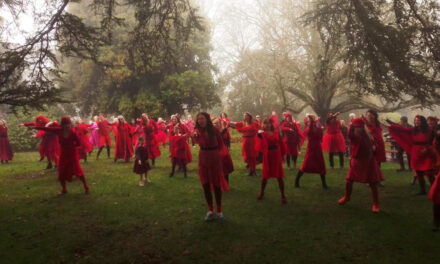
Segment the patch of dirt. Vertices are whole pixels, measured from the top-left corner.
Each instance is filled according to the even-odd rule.
[[[52,173],[47,172],[43,171],[32,171],[34,172],[29,172],[24,174],[18,175],[14,177],[17,180],[21,180],[36,179],[43,178],[51,175]]]

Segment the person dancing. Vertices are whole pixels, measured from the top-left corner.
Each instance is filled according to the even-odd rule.
[[[377,184],[382,179],[380,169],[373,153],[374,139],[371,135],[368,134],[365,128],[365,121],[361,118],[357,118],[352,121],[348,135],[350,142],[350,153],[351,157],[350,162],[350,167],[346,177],[345,190],[345,195],[337,202],[341,205],[346,204],[351,198],[353,182],[368,183],[370,188],[373,202],[372,208],[372,212],[376,213],[380,212]]]
[[[147,148],[149,152],[149,158],[150,158],[152,162],[152,166],[156,165],[155,164],[155,159],[159,157],[160,157],[161,153],[160,151],[159,144],[156,139],[157,139],[157,134],[158,128],[156,122],[152,119],[150,118],[148,114],[144,113],[143,115],[142,113],[142,126],[144,134],[145,140],[145,145]]]
[[[326,132],[323,138],[322,146],[323,150],[329,153],[329,160],[331,168],[334,168],[334,155],[337,154],[339,155],[339,160],[340,168],[344,168],[344,154],[346,146],[345,145],[345,141],[343,135],[341,131],[341,122],[337,119],[338,113],[330,113],[326,121]]]
[[[212,194],[213,189],[217,207],[217,218],[221,221],[225,220],[222,210],[222,192],[230,189],[224,177],[223,173],[221,157],[221,151],[224,147],[222,138],[219,131],[214,128],[209,114],[205,112],[197,113],[195,128],[192,137],[195,143],[200,146],[198,159],[198,172],[200,181],[203,188],[204,194],[208,207],[208,211],[205,217],[205,221],[211,221],[215,219]]]
[[[96,159],[99,159],[99,157],[104,147],[105,146],[107,150],[107,155],[109,159],[110,157],[110,153],[111,141],[109,133],[109,128],[110,124],[105,118],[104,114],[102,113],[101,113],[98,118],[97,122],[99,135],[100,140],[99,149],[97,153]]]
[[[138,174],[140,178],[139,185],[139,186],[143,187],[145,183],[145,181],[148,183],[152,182],[147,178],[147,173],[151,168],[148,162],[148,150],[145,146],[145,140],[143,136],[140,136],[137,140],[137,145],[135,151],[135,160],[133,170],[134,173]]]
[[[130,128],[128,124],[125,120],[123,116],[119,115],[117,119],[118,121],[116,125],[117,132],[116,139],[115,149],[114,162],[117,162],[118,159],[124,159],[125,161],[126,162],[130,162],[129,161],[132,156],[132,147],[130,135]]]
[[[78,153],[77,148],[81,145],[81,141],[76,133],[72,128],[71,117],[65,116],[61,118],[60,125],[50,127],[42,126],[28,126],[31,128],[44,131],[49,132],[55,133],[58,137],[60,148],[60,156],[58,166],[58,178],[60,182],[62,188],[60,194],[65,195],[67,192],[66,183],[67,181],[72,182],[72,176],[76,176],[82,181],[86,194],[90,194],[90,190],[88,185],[84,174],[79,161]]]
[[[227,128],[227,124],[223,121],[222,123],[221,119],[216,118],[212,120],[212,122],[214,126],[221,134],[224,145],[220,151],[222,160],[222,165],[224,176],[229,185],[229,176],[234,170],[233,163],[230,154],[229,149],[228,149],[225,141],[226,141],[224,135]]]
[[[1,163],[7,163],[13,159],[13,152],[9,142],[8,133],[8,128],[5,120],[0,119],[0,157]]]
[[[246,163],[249,170],[249,176],[256,176],[257,155],[256,146],[256,135],[259,129],[260,129],[260,125],[252,120],[252,115],[249,113],[245,113],[243,117],[243,122],[230,122],[229,126],[234,128],[241,133],[243,138],[242,145],[242,155],[245,163]]]
[[[263,157],[261,189],[257,199],[262,200],[264,196],[264,192],[267,184],[268,179],[272,178],[276,178],[278,182],[279,188],[281,195],[281,202],[284,204],[288,202],[285,196],[284,179],[284,172],[282,162],[282,151],[284,144],[279,134],[274,125],[274,120],[267,118],[263,120],[263,130],[259,130],[258,136],[261,140],[260,146]]]
[[[411,155],[411,166],[416,172],[420,187],[420,191],[417,195],[426,195],[426,184],[423,176],[427,176],[432,185],[434,181],[434,173],[433,171],[435,159],[435,155],[432,148],[433,133],[430,131],[425,116],[417,115],[414,119],[414,128],[406,128],[399,125],[392,125],[388,126],[388,129],[392,138],[406,151]]]
[[[296,164],[297,158],[299,154],[299,149],[304,136],[300,129],[300,125],[293,121],[293,116],[289,113],[283,113],[284,121],[281,125],[281,130],[283,134],[283,141],[285,145],[286,153],[286,160],[288,169],[290,169],[290,164],[291,158],[293,163],[293,167],[296,168]]]
[[[323,190],[329,189],[326,183],[326,169],[321,144],[323,136],[322,128],[317,128],[317,121],[314,115],[308,115],[309,122],[307,121],[308,125],[304,132],[305,135],[308,141],[305,157],[302,165],[297,174],[295,181],[295,188],[300,188],[300,179],[304,173],[310,173],[319,174],[321,179]]]

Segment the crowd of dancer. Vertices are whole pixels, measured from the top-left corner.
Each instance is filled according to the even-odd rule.
[[[97,160],[105,147],[109,159],[112,141],[110,135],[113,131],[115,146],[113,159],[115,163],[120,159],[128,162],[134,157],[133,173],[139,174],[139,186],[151,181],[147,177],[148,171],[154,167],[156,159],[161,156],[160,146],[169,147],[171,170],[169,176],[174,177],[177,169],[187,178],[187,164],[192,161],[191,146],[199,145],[198,166],[198,173],[208,207],[208,212],[204,220],[224,219],[222,211],[222,192],[229,190],[229,175],[235,170],[230,154],[231,138],[230,129],[234,129],[242,135],[242,155],[250,176],[255,178],[257,165],[262,163],[262,173],[261,186],[257,199],[263,199],[268,179],[277,178],[282,204],[286,203],[283,162],[286,162],[287,168],[295,167],[304,141],[308,141],[303,163],[299,168],[295,181],[295,187],[300,188],[300,181],[304,174],[320,174],[323,189],[327,190],[326,169],[323,152],[328,152],[330,168],[335,167],[334,156],[339,157],[339,167],[343,169],[345,157],[349,156],[349,168],[346,176],[345,195],[338,201],[341,206],[351,200],[353,182],[367,183],[371,189],[372,211],[376,213],[380,211],[378,189],[384,179],[380,164],[386,161],[385,143],[383,137],[383,129],[388,130],[389,134],[401,150],[401,156],[406,151],[411,169],[415,171],[414,178],[419,181],[420,190],[418,194],[427,194],[425,176],[431,184],[429,198],[434,204],[434,229],[438,230],[440,222],[440,126],[437,118],[418,115],[414,118],[414,126],[408,126],[407,118],[403,117],[398,125],[387,119],[385,124],[380,122],[377,112],[369,109],[364,116],[358,117],[351,113],[347,126],[339,117],[339,113],[329,113],[323,125],[319,117],[307,114],[302,124],[294,119],[291,113],[283,113],[281,123],[274,111],[270,117],[261,120],[258,115],[255,120],[251,113],[245,113],[242,121],[232,122],[224,112],[220,117],[214,117],[204,112],[198,113],[194,121],[189,115],[185,121],[177,114],[172,116],[167,124],[161,117],[156,121],[146,113],[128,123],[121,115],[109,122],[103,114],[95,116],[90,124],[86,124],[79,118],[62,117],[60,123],[56,121],[51,122],[42,115],[37,116],[34,122],[24,123],[20,125],[37,131],[34,137],[41,138],[39,149],[41,159],[47,158],[47,169],[58,167],[58,178],[62,187],[61,194],[67,193],[66,183],[76,176],[82,181],[86,194],[90,192],[79,161],[83,159],[85,163],[95,148]],[[8,141],[6,121],[0,120],[0,155],[2,163],[12,160],[12,151]],[[216,201],[216,213],[214,213],[213,193]]]

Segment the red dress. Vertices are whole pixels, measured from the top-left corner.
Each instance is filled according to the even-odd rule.
[[[253,162],[255,163],[258,154],[256,150],[256,135],[259,129],[260,129],[260,125],[256,122],[254,122],[246,126],[245,126],[243,122],[237,122],[235,127],[238,132],[242,133],[243,138],[242,145],[242,156],[244,160],[246,163]]]
[[[276,178],[284,178],[284,172],[282,164],[282,152],[283,144],[282,140],[277,131],[274,131],[272,135],[267,132],[263,132],[257,136],[261,139],[260,149],[263,154],[262,177],[263,179]]]
[[[123,159],[127,161],[129,160],[132,155],[132,149],[131,140],[129,134],[130,128],[129,130],[129,125],[126,123],[119,123],[115,125],[117,129],[116,143],[115,152],[115,159]]]
[[[390,125],[389,130],[390,134],[399,146],[411,155],[411,166],[413,170],[420,171],[428,171],[432,169],[434,165],[435,160],[435,156],[430,143],[431,136],[430,132],[424,133],[420,131],[418,132],[413,128],[405,128],[401,126],[397,125]]]
[[[305,136],[306,135],[308,142],[305,157],[302,165],[300,171],[304,173],[314,173],[322,175],[326,175],[326,169],[325,165],[321,145],[322,137],[322,129],[314,127],[316,128],[313,132],[308,126],[304,132]]]
[[[285,145],[286,153],[286,155],[291,156],[298,156],[299,152],[298,148],[303,140],[304,136],[301,131],[298,124],[297,123],[283,122],[281,126],[281,130],[283,133],[283,141]]]
[[[224,147],[222,138],[219,131],[215,130],[215,135],[213,138],[209,138],[207,134],[205,129],[195,129],[199,136],[196,138],[194,138],[194,142],[200,146],[199,154],[198,159],[198,168],[199,178],[202,185],[210,184],[211,188],[215,186],[223,190],[229,191],[229,187],[224,175],[222,164],[221,152]]]
[[[344,137],[341,131],[341,125],[340,120],[337,120],[333,122],[327,122],[326,129],[327,129],[323,139],[322,147],[324,151],[331,153],[345,152],[346,146]]]
[[[386,161],[386,158],[385,145],[382,133],[382,128],[377,126],[374,124],[372,125],[368,125],[368,127],[374,139],[374,145],[375,147],[374,154],[376,161],[381,163]]]
[[[225,143],[223,146],[220,152],[222,161],[223,171],[224,175],[228,175],[232,173],[234,171],[233,162],[231,158],[230,153]],[[224,140],[222,137],[223,142],[224,144]]]
[[[54,164],[58,164],[58,162],[60,154],[60,147],[57,134],[56,132],[49,130],[45,130],[42,134],[41,150],[40,154],[44,155],[43,156],[49,158],[47,159],[56,163]],[[25,126],[32,126],[36,127],[39,125],[36,123],[30,122],[28,123],[24,123]],[[59,127],[58,123],[57,122],[53,122],[49,125],[46,124],[46,126],[53,127]]]
[[[89,140],[88,133],[88,127],[91,126],[83,123],[81,124],[79,124],[75,131],[76,131],[77,134],[81,142],[81,146],[78,149],[78,151],[80,159],[82,159],[86,158],[87,154],[92,150],[92,147]]]
[[[366,133],[365,133],[363,137],[355,137],[353,130],[350,130],[348,134],[350,141],[351,154],[350,167],[347,174],[346,179],[353,181],[364,183],[375,183],[383,180],[383,176],[374,155],[373,150],[373,143],[370,139]]]
[[[148,149],[144,146],[139,146],[135,151],[135,156],[136,156],[134,165],[133,170],[134,173],[139,174],[144,174],[148,172],[151,168],[148,162]],[[139,161],[141,161],[141,164],[139,164]]]
[[[149,156],[150,159],[154,159],[160,156],[161,154],[159,147],[159,145],[156,139],[157,130],[158,130],[156,122],[150,119],[148,124],[143,124],[143,129],[145,137],[145,146],[147,147]]]
[[[188,155],[187,151],[191,151],[187,148],[188,143],[187,143],[189,136],[186,134],[180,135],[176,135],[173,133],[170,137],[170,143],[174,147],[170,148],[171,152],[170,154],[172,159],[175,159],[178,165],[185,165],[191,162],[190,155]]]
[[[174,133],[174,126],[171,122],[169,129],[169,134],[170,148],[169,146],[170,154],[170,158],[172,159],[174,158],[173,153],[176,153],[176,150],[174,149],[176,146],[172,141],[176,139],[173,139]],[[185,149],[185,153],[186,155],[185,159],[186,163],[190,163],[192,161],[192,157],[191,150],[187,141],[188,137],[187,137],[185,141],[181,143]],[[189,132],[184,124],[180,123],[178,123],[179,126],[182,134],[188,134]]]
[[[162,123],[157,123],[157,127],[156,140],[158,143],[159,144],[163,144],[167,143],[166,125],[164,122],[160,122]]]
[[[12,160],[13,156],[13,152],[9,142],[8,135],[8,128],[5,126],[0,126],[0,160],[3,161],[8,161]]]
[[[61,181],[72,181],[72,176],[76,175],[75,176],[79,178],[84,176],[83,171],[79,162],[79,158],[77,148],[81,145],[81,141],[75,131],[71,128],[69,135],[66,137],[63,136],[63,131],[61,127],[35,127],[36,129],[41,130],[48,132],[54,133],[57,137],[59,141],[60,149],[60,154],[58,166],[58,179]]]
[[[227,147],[230,147],[231,139],[230,131],[228,125],[230,123],[230,119],[228,118],[221,118],[219,119],[222,125],[226,126],[227,127],[223,130],[221,132],[223,140],[223,141]]]
[[[106,146],[111,146],[111,141],[108,128],[110,124],[109,123],[107,120],[102,120],[104,121],[99,121],[97,122],[99,135],[100,139],[100,147]]]

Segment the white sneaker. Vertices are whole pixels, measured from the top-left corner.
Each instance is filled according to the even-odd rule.
[[[224,216],[222,212],[218,213],[217,212],[217,216],[220,222],[224,222],[225,220]]]
[[[139,181],[139,186],[142,187],[144,186],[144,181]]]
[[[214,220],[215,216],[215,215],[212,211],[208,211],[205,217],[205,220],[206,222]]]
[[[146,181],[147,183],[151,183],[151,180],[148,178],[146,178]]]

